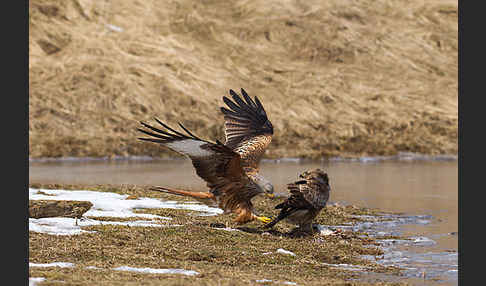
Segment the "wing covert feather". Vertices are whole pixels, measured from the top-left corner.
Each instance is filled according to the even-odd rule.
[[[245,90],[241,89],[243,100],[235,91],[229,90],[233,100],[225,96],[222,98],[227,107],[221,107],[221,110],[224,115],[225,123],[225,132],[226,140],[225,145],[241,155],[242,166],[247,167],[258,168],[259,163],[266,149],[270,143],[273,133],[273,126],[268,118],[266,113],[259,99],[255,96],[255,101],[249,97]]]

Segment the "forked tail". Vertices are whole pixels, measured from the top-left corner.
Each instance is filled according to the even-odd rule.
[[[150,190],[155,191],[171,194],[186,196],[192,197],[198,199],[213,199],[214,197],[215,196],[211,193],[207,192],[195,192],[183,190],[171,189],[163,187],[151,187]]]

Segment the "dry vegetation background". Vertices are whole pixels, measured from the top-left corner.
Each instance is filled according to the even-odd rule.
[[[29,157],[140,155],[163,156],[170,153],[155,144],[137,141],[139,120],[151,121],[154,115],[173,126],[180,120],[196,134],[210,140],[223,139],[223,117],[218,108],[229,89],[245,88],[251,96],[257,95],[262,101],[275,128],[274,139],[267,152],[267,157],[308,157],[390,155],[402,151],[432,154],[457,154],[458,91],[458,24],[457,1],[387,0],[310,0],[166,1],[146,0],[132,1],[88,0],[30,0],[29,6]]]

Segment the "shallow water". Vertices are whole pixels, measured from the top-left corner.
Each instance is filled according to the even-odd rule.
[[[286,184],[295,180],[300,172],[313,168],[321,168],[328,173],[332,190],[330,199],[331,203],[350,204],[399,213],[390,224],[375,224],[371,221],[357,226],[376,235],[400,234],[413,238],[409,241],[384,241],[385,256],[377,259],[378,263],[401,266],[407,269],[399,280],[406,280],[416,285],[457,285],[458,265],[458,165],[456,160],[375,160],[370,158],[353,162],[339,160],[328,162],[300,162],[296,160],[283,160],[278,163],[267,161],[261,164],[261,173],[274,183],[276,192],[286,194]],[[29,162],[29,183],[100,184],[122,184],[157,185],[195,190],[206,190],[204,181],[197,177],[189,160],[145,160],[85,161],[68,160],[62,161]],[[365,275],[364,279],[375,279],[372,275]],[[397,279],[388,277],[376,277],[376,279]]]

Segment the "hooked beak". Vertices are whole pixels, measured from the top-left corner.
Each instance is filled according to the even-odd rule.
[[[274,198],[275,197],[274,193],[274,189],[272,184],[268,183],[270,184],[266,184],[264,188],[266,196],[270,198]]]

